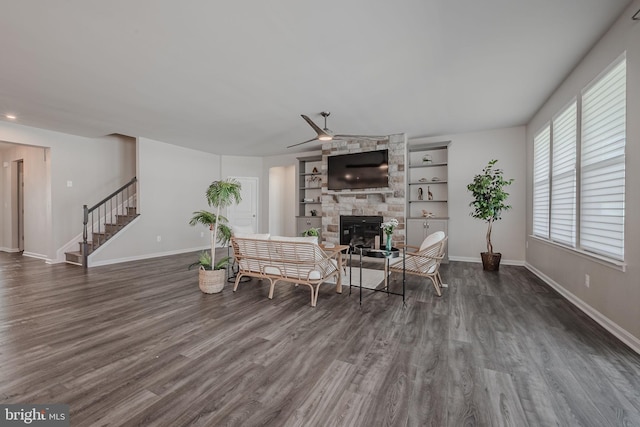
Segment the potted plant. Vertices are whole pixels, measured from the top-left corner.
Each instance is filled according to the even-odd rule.
[[[313,227],[303,231],[302,234],[305,237],[313,236],[317,238],[319,241],[319,238],[320,228],[315,228]]]
[[[198,261],[192,265],[199,265],[199,286],[203,293],[214,293],[221,292],[226,281],[225,268],[228,264],[229,257],[226,257],[215,263],[215,243],[220,242],[223,246],[228,244],[231,237],[231,231],[227,224],[227,218],[220,214],[221,208],[241,202],[241,184],[233,179],[213,181],[206,191],[207,201],[210,207],[217,208],[215,213],[203,210],[194,212],[189,224],[193,226],[200,224],[210,227],[211,253],[205,256],[201,254]]]
[[[385,234],[386,238],[386,249],[387,253],[390,253],[392,249],[392,236],[395,229],[399,224],[398,220],[395,217],[386,222],[383,222],[380,226],[383,230]]]
[[[475,218],[481,219],[487,222],[488,226],[486,235],[487,251],[481,254],[484,270],[494,271],[499,269],[501,257],[501,253],[494,253],[491,241],[491,234],[493,222],[500,219],[503,211],[508,211],[511,207],[505,203],[509,194],[504,191],[504,187],[512,184],[514,179],[504,179],[502,170],[494,167],[498,160],[493,159],[483,168],[482,172],[474,177],[472,182],[466,188],[472,193],[473,201],[469,204],[473,209],[470,215]]]

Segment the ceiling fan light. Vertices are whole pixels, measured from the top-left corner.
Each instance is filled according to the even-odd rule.
[[[329,135],[322,135],[321,137],[320,135],[318,139],[322,141],[329,141],[333,139],[333,137]]]

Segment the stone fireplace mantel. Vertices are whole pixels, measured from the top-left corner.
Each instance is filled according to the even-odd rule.
[[[362,195],[373,195],[377,194],[381,195],[383,202],[386,202],[387,197],[391,197],[395,194],[393,190],[365,190],[361,191],[327,191],[326,194],[331,195],[336,203],[340,203],[340,197],[346,197]]]

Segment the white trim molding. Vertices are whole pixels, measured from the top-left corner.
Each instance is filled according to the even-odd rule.
[[[539,270],[528,263],[525,263],[525,267],[541,279],[596,322],[619,339],[634,351],[640,355],[640,339],[634,336],[607,317],[576,296]]]
[[[453,256],[449,255],[449,261],[471,262],[474,263],[482,263],[481,258],[469,257],[463,257]],[[519,260],[514,260],[502,259],[500,263],[502,265],[525,266],[525,261]]]
[[[20,252],[20,249],[18,248],[14,248],[0,247],[0,251],[4,252],[13,253]]]
[[[47,257],[47,255],[34,253],[25,251],[23,251],[22,255],[27,257],[39,259],[46,261],[47,263],[51,263],[52,260]]]
[[[160,257],[180,254],[202,250],[210,249],[209,245],[198,247],[174,250],[163,252],[154,253],[128,257],[122,258],[105,260],[101,261],[93,261],[89,260],[89,267],[94,267],[115,264],[132,261],[143,260],[147,259]]]

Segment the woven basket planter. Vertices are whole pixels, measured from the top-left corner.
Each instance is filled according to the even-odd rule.
[[[482,252],[481,257],[483,265],[483,269],[486,271],[498,271],[499,269],[501,258],[501,253],[494,253]]]
[[[218,293],[222,291],[224,287],[226,280],[226,269],[218,270],[206,270],[201,266],[199,269],[199,287],[202,292],[207,294]]]

